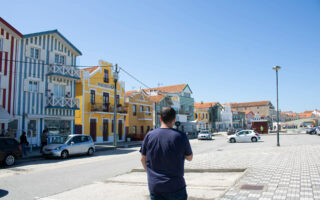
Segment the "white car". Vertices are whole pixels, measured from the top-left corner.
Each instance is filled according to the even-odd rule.
[[[198,140],[207,139],[211,140],[212,138],[212,136],[210,132],[208,131],[201,131],[198,135]]]
[[[236,134],[228,136],[228,142],[232,143],[241,142],[256,142],[261,139],[259,133],[253,130],[243,130],[241,131],[236,133]]]

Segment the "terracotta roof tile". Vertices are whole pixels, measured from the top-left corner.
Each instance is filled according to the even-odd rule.
[[[166,98],[166,95],[160,94],[159,95],[153,96],[148,96],[148,97],[152,102],[157,103],[161,101],[165,96]]]
[[[256,102],[252,102],[236,103],[231,103],[231,107],[235,108],[240,107],[248,107],[261,106],[265,106],[270,104],[272,102],[268,101],[258,101]]]
[[[208,102],[204,103],[194,103],[194,108],[208,108],[213,107],[219,102]]]
[[[186,84],[182,84],[178,85],[174,85],[161,87],[146,89],[144,90],[147,92],[148,92],[152,90],[158,90],[164,92],[171,93],[180,92],[188,85]]]
[[[87,72],[91,73],[97,69],[98,67],[99,66],[95,66],[93,67],[82,69],[84,71],[89,71]]]

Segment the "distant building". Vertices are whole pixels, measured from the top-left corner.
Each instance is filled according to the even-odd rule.
[[[222,108],[223,107],[221,111],[221,119],[222,129],[227,130],[232,128],[233,126],[232,117],[232,113],[230,104],[226,103],[228,104],[222,104]]]
[[[245,124],[247,129],[251,129],[253,120],[255,119],[254,116],[255,118],[255,114],[251,111],[244,111],[245,115],[245,118],[246,124]]]
[[[125,105],[127,113],[128,113],[125,124],[127,137],[131,138],[133,140],[143,140],[145,136],[153,127],[153,116],[152,118],[153,110],[153,102],[149,99],[147,95],[143,90],[138,90],[140,91],[127,91],[125,94],[125,101],[126,105]]]
[[[207,129],[212,129],[212,124],[210,123],[209,116],[210,118],[209,108],[215,105],[217,103],[206,103],[200,102],[202,103],[194,103],[194,117],[195,121],[194,122],[196,123],[197,131],[203,130],[204,129],[209,130]]]
[[[182,84],[178,85],[174,85],[154,88],[144,90],[150,97],[155,96],[161,95],[165,95],[168,100],[169,97],[170,101],[171,107],[175,109],[177,113],[176,117],[176,121],[182,122],[181,123],[180,127],[179,125],[179,130],[186,132],[195,132],[196,130],[195,124],[192,122],[194,119],[194,100],[191,95],[192,95],[192,92],[188,84]],[[154,111],[159,112],[161,111],[156,109],[157,110]],[[157,128],[160,125],[156,124]],[[158,122],[156,119],[156,123]]]
[[[246,120],[245,122],[246,118],[245,112],[238,111],[236,110],[232,110],[232,116],[233,122],[232,120],[233,126],[233,128],[245,128]]]
[[[243,112],[249,110],[253,112],[255,114],[259,114],[260,116],[264,116],[263,115],[270,118],[275,117],[276,113],[275,109],[271,101],[257,101],[255,102],[236,103],[231,103],[231,108],[236,111],[240,111]]]

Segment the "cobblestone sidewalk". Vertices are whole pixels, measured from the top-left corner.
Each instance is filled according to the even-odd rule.
[[[281,199],[320,199],[320,145],[302,145],[298,146],[278,147],[269,147],[240,150],[221,150],[199,155],[195,155],[193,162],[186,162],[186,168],[248,168],[247,173],[231,188],[227,191],[221,199],[250,199],[254,200]],[[244,184],[264,185],[265,189],[261,191],[241,190],[240,186]]]

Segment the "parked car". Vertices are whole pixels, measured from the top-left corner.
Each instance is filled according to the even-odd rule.
[[[95,151],[95,146],[91,136],[83,135],[70,135],[66,137],[64,136],[63,136],[55,138],[51,143],[43,147],[43,155],[46,157],[60,157],[63,159],[67,159],[70,155],[83,154],[93,155]]]
[[[319,126],[317,127],[316,128],[316,134],[320,136],[320,126]]]
[[[316,128],[318,127],[314,127],[306,130],[306,134],[316,134]]]
[[[236,134],[228,136],[228,142],[232,143],[241,142],[256,142],[261,139],[261,138],[258,132],[253,130],[245,130],[241,131],[236,133]]]
[[[0,162],[6,165],[7,166],[11,166],[15,164],[17,158],[20,158],[22,155],[21,146],[14,138],[4,137],[0,137]]]
[[[208,131],[201,131],[198,135],[198,140],[207,139],[211,140],[212,138],[212,136],[210,132]]]

